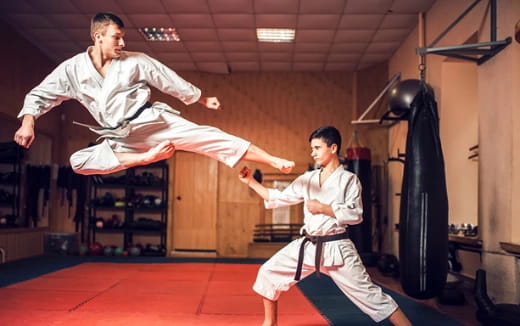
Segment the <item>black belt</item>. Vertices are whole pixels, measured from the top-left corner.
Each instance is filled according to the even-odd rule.
[[[139,108],[133,115],[118,122],[116,126],[112,127],[104,127],[94,126],[76,122],[77,121],[73,121],[73,123],[79,125],[90,128],[94,130],[115,130],[121,127],[122,127],[126,126],[129,122],[135,119],[146,109],[151,107],[153,105],[149,102],[147,102]]]
[[[301,276],[302,267],[303,265],[305,244],[309,241],[316,245],[315,260],[315,272],[318,277],[320,276],[320,268],[322,252],[322,246],[323,242],[327,242],[340,240],[349,238],[348,231],[346,230],[342,233],[332,235],[320,236],[312,236],[306,233],[305,229],[303,232],[304,238],[300,246],[297,267],[295,276],[293,280],[299,281]]]

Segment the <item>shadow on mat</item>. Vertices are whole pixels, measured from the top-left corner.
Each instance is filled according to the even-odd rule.
[[[393,325],[387,320],[377,323],[357,308],[340,290],[328,276],[322,274],[319,279],[313,274],[298,283],[298,286],[306,296],[332,325],[336,326],[347,325],[357,326],[374,325]],[[414,325],[429,326],[462,326],[464,325],[426,305],[408,298],[382,286],[384,292],[390,295],[397,303]]]

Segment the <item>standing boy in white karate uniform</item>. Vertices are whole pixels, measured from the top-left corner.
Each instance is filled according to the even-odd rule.
[[[304,202],[304,225],[302,229],[303,237],[293,241],[279,251],[260,268],[253,289],[263,297],[265,315],[264,326],[277,326],[277,302],[281,293],[286,291],[300,280],[314,272],[327,274],[350,300],[377,323],[387,318],[395,325],[412,325],[395,301],[371,281],[353,243],[348,237],[348,225],[362,223],[361,185],[356,175],[346,170],[340,163],[338,155],[341,147],[341,136],[336,128],[328,126],[317,129],[312,133],[309,139],[311,147],[311,156],[321,169],[309,171],[300,176],[282,191],[266,188],[255,180],[248,168],[242,169],[239,178],[261,196],[265,201],[266,209],[292,205]]]
[[[242,160],[265,163],[288,174],[294,166],[294,162],[273,156],[249,142],[209,126],[200,126],[182,118],[178,112],[166,104],[158,102],[150,103],[150,85],[188,104],[198,102],[210,109],[219,110],[221,105],[216,97],[201,98],[201,91],[161,63],[142,53],[124,51],[124,24],[120,18],[110,13],[101,13],[94,16],[91,23],[91,36],[94,43],[85,53],[78,54],[62,63],[37,86],[27,94],[23,107],[18,116],[23,122],[13,138],[22,147],[29,148],[35,138],[34,125],[37,118],[68,99],[75,99],[87,108],[99,126],[88,126],[103,139],[101,143],[74,153],[70,159],[72,168],[79,174],[107,174],[134,166],[147,164],[170,157],[176,149],[200,153],[218,160],[232,167]]]

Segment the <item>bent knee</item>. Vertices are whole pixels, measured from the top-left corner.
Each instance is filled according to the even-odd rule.
[[[124,168],[112,152],[102,152],[102,147],[96,148],[95,146],[80,150],[72,154],[69,161],[72,169],[75,173],[84,175],[103,174],[108,174],[122,170]]]
[[[69,161],[72,169],[75,173],[80,174],[87,174],[83,169],[84,166],[86,162],[86,158],[82,151],[77,151],[70,156]]]

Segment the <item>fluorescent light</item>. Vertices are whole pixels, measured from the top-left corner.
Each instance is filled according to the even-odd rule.
[[[295,29],[289,29],[267,28],[257,28],[257,37],[258,41],[262,42],[285,43],[293,42],[295,37]]]
[[[169,42],[176,41],[176,42],[180,41],[180,37],[175,28],[151,27],[144,27],[138,29],[143,36],[147,41]]]

